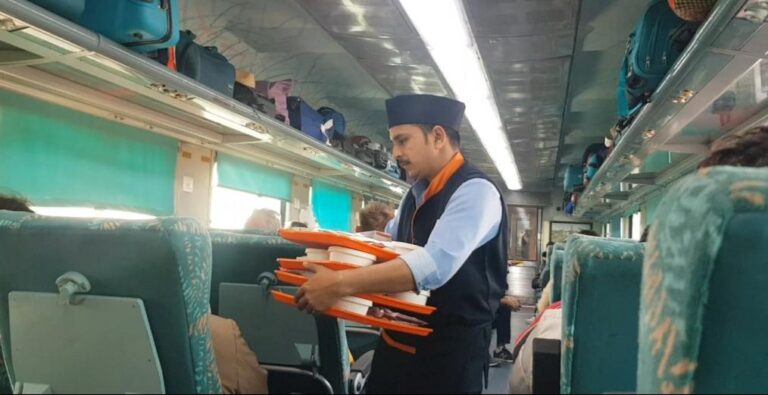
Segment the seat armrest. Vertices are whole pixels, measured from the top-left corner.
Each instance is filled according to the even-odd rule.
[[[374,351],[369,351],[358,358],[351,367],[349,379],[349,394],[362,394],[369,376],[371,369],[374,355]]]
[[[560,392],[560,375],[561,341],[556,339],[533,338],[533,371],[532,390],[534,394],[551,394]]]

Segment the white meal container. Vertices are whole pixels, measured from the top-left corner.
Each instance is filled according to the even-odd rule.
[[[430,295],[430,291],[423,291],[417,294],[416,292],[409,291],[407,292],[403,292],[389,295],[390,296],[402,301],[422,306],[426,305],[428,299]]]
[[[340,299],[334,306],[335,308],[361,315],[367,315],[368,309],[373,306],[372,302],[367,300],[355,297],[349,296]]]
[[[328,250],[324,249],[306,248],[305,252],[305,256],[299,259],[318,261],[325,261],[329,260],[329,254]]]
[[[406,254],[410,252],[419,248],[419,246],[412,244],[401,242],[394,241],[387,243],[388,247],[394,250],[401,255]]]
[[[329,260],[331,261],[350,264],[358,266],[370,266],[375,262],[376,258],[375,256],[370,254],[351,249],[340,247],[329,247],[328,251],[329,253]]]

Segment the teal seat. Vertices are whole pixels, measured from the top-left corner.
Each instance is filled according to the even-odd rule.
[[[279,267],[277,258],[294,258],[304,254],[304,247],[287,241],[277,236],[266,236],[243,231],[239,232],[212,230],[211,235],[213,261],[211,287],[211,309],[214,314],[219,314],[219,284],[225,282],[234,283],[257,284],[260,275],[265,272],[272,272]]]
[[[549,263],[550,267],[550,281],[552,285],[551,304],[561,300],[562,290],[562,281],[563,265],[565,258],[565,252],[561,249],[555,248],[553,251],[552,256]]]
[[[659,205],[649,237],[644,265],[639,341],[638,392],[737,393],[764,393],[768,386],[768,339],[764,333],[768,323],[768,192],[768,168],[715,167],[701,170],[681,180],[670,189]]]
[[[565,254],[562,307],[563,321],[561,372],[561,394],[580,393],[634,392],[636,383],[638,314],[644,246],[639,242],[578,235],[570,235],[568,240]]]
[[[89,279],[92,286],[89,295],[95,295],[137,298],[143,301],[163,374],[165,388],[168,393],[218,393],[222,391],[208,327],[211,253],[209,235],[193,219],[167,218],[145,221],[100,220],[45,217],[27,213],[0,211],[0,326],[3,354],[11,378],[13,378],[13,353],[10,347],[9,291],[56,292],[55,281],[61,275],[70,271],[79,272]]]
[[[322,315],[316,317],[299,311],[294,307],[283,304],[274,300],[269,292],[270,287],[265,285],[240,284],[222,283],[220,287],[221,297],[220,311],[222,316],[233,319],[237,322],[246,341],[257,355],[261,363],[270,373],[270,393],[331,393],[345,394],[350,392],[348,380],[351,369],[348,357],[344,324],[334,318]],[[295,293],[296,287],[276,287],[287,293]]]

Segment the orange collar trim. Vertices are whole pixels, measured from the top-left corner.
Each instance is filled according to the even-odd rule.
[[[451,159],[431,181],[427,189],[424,194],[423,202],[427,201],[432,197],[438,194],[446,185],[448,181],[464,164],[465,160],[461,152],[457,152]]]

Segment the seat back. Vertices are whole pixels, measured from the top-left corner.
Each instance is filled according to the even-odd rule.
[[[555,248],[552,253],[552,256],[549,263],[550,267],[550,281],[552,284],[551,304],[561,300],[562,288],[562,279],[563,265],[565,258],[565,250]]]
[[[660,204],[649,236],[648,249],[644,265],[639,337],[638,392],[739,393],[764,392],[768,385],[765,369],[768,363],[768,340],[763,333],[768,323],[768,290],[765,285],[768,279],[768,168],[715,167],[701,170],[681,180],[670,189]]]
[[[249,231],[236,232],[211,230],[211,236],[213,263],[211,285],[211,309],[214,314],[219,314],[219,287],[221,283],[257,284],[259,276],[265,272],[272,272],[279,267],[277,258],[294,258],[304,254],[304,248],[298,245],[287,241],[278,236],[268,236],[256,234]]]
[[[562,301],[563,317],[563,350],[561,362],[561,394],[575,393],[633,392],[635,388],[637,357],[638,312],[644,246],[636,241],[610,239],[572,234],[568,240],[565,257]]]
[[[220,287],[221,297],[220,307],[222,316],[233,319],[237,322],[246,341],[258,356],[261,363],[318,372],[327,380],[335,393],[347,393],[346,375],[349,370],[348,351],[343,323],[333,318],[323,315],[315,317],[301,312],[294,307],[283,304],[274,300],[266,286],[262,285],[222,283]],[[278,388],[270,386],[271,392],[295,392],[299,390],[290,383],[284,383]],[[296,293],[296,287],[276,287],[286,293]],[[316,392],[322,392],[324,388],[320,385],[308,388]],[[302,382],[302,388],[306,388]]]
[[[56,292],[55,281],[62,274],[72,271],[79,272],[89,279],[92,287],[89,295],[137,298],[143,301],[163,374],[166,391],[170,393],[218,393],[222,390],[214,357],[208,324],[211,256],[209,235],[193,219],[167,218],[145,221],[133,221],[55,218],[25,213],[0,211],[0,328],[3,353],[11,378],[13,378],[13,351],[10,347],[9,291]]]

